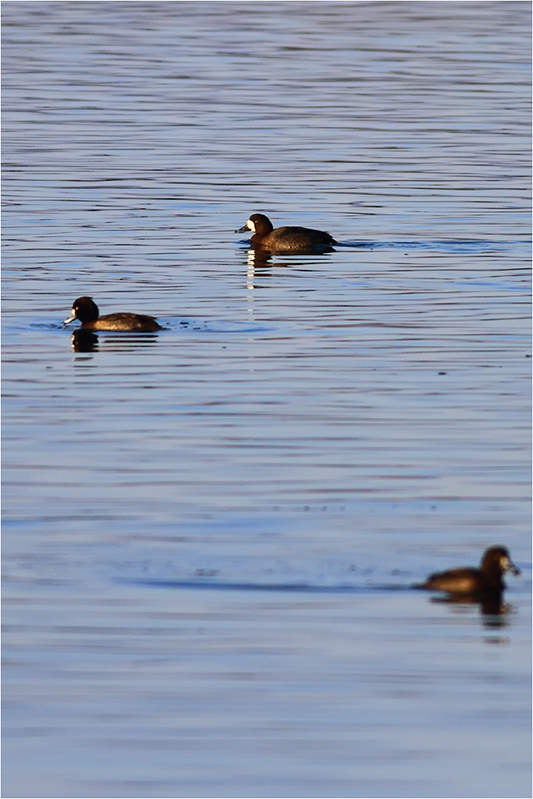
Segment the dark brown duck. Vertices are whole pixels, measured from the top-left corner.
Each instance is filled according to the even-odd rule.
[[[91,297],[84,296],[75,300],[70,316],[62,323],[66,325],[77,319],[81,322],[81,329],[92,330],[143,332],[150,332],[163,329],[154,318],[147,315],[124,312],[114,313],[100,316],[98,307]]]
[[[424,583],[416,585],[416,588],[439,591],[454,595],[474,596],[493,595],[501,594],[506,587],[502,577],[506,571],[516,575],[520,574],[520,570],[512,563],[508,549],[502,546],[495,546],[487,549],[484,554],[479,568],[471,567],[457,568],[438,573],[431,574]]]
[[[253,213],[243,227],[234,232],[240,233],[249,231],[253,233],[250,243],[254,246],[278,253],[309,254],[327,251],[337,243],[329,233],[323,231],[297,226],[284,226],[275,229],[268,217],[259,213]]]

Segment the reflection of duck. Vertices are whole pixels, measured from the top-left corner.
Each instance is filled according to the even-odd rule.
[[[72,338],[72,349],[76,352],[90,352],[98,350],[98,336],[90,330],[80,328],[73,331]]]
[[[462,609],[467,605],[474,605],[478,606],[483,616],[505,616],[510,612],[511,606],[503,601],[503,591],[497,591],[495,592],[487,592],[483,594],[474,595],[464,594],[446,594],[430,598],[432,602],[438,604],[445,604],[451,606],[461,606]],[[499,622],[501,623],[494,626],[500,626],[504,622]],[[492,626],[492,622],[489,622],[489,626]]]
[[[81,328],[87,330],[102,330],[121,331],[150,332],[162,329],[154,317],[146,315],[121,312],[100,316],[98,307],[91,297],[79,297],[73,304],[71,315],[63,322],[64,326],[77,319],[81,322]]]
[[[463,598],[469,601],[477,601],[487,598],[501,599],[501,595],[506,586],[501,576],[507,571],[516,575],[520,573],[519,569],[512,563],[509,552],[505,546],[495,546],[486,550],[481,561],[480,568],[466,567],[453,569],[438,573],[431,574],[424,583],[416,585],[416,588],[439,591],[450,595],[459,602]]]
[[[99,337],[98,333],[84,328],[79,328],[73,331],[71,342],[72,349],[78,353],[87,353],[102,350],[109,352],[134,352],[141,348],[153,346],[158,341],[157,331],[150,332],[138,331],[129,331],[128,335],[122,335],[123,331],[102,331],[107,335]]]
[[[272,252],[302,254],[320,253],[326,251],[331,251],[333,245],[338,244],[329,233],[322,231],[296,226],[285,226],[274,229],[270,220],[263,214],[256,213],[251,215],[246,224],[235,232],[245,232],[249,230],[253,233],[250,244]]]

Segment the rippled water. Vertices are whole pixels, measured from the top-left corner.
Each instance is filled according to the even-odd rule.
[[[3,333],[4,797],[42,797],[517,797],[530,795],[530,5],[525,3],[128,3],[2,3],[3,157]],[[476,605],[437,603],[408,587],[434,570],[477,561],[486,545],[506,543],[523,574],[509,578],[506,613],[484,616]],[[278,224],[302,224],[329,230],[339,243],[332,254],[256,259],[237,229],[253,211],[264,211]],[[87,343],[61,327],[76,296],[92,294],[103,312],[130,310],[156,315],[167,329],[155,335],[100,334]]]

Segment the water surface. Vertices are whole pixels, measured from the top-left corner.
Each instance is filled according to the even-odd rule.
[[[3,335],[4,795],[15,797],[518,797],[530,795],[530,5],[525,3],[3,3]],[[478,561],[485,546],[505,543],[523,574],[509,580],[505,613],[487,616],[477,605],[439,603],[408,587],[432,571]],[[329,230],[340,243],[330,255],[257,258],[237,229],[254,210],[267,213],[276,224],[303,224]],[[93,295],[103,313],[124,310],[155,314],[167,329],[155,335],[100,334],[87,342],[61,327],[75,297]]]

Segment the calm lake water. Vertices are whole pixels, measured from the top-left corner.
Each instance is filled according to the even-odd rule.
[[[530,462],[530,102],[531,8],[529,3],[3,2],[2,7],[3,158],[3,590],[3,796],[8,797],[522,797],[531,795],[530,679],[531,641]],[[408,587],[433,571],[478,561],[485,546],[506,544],[523,574],[509,578],[505,613],[486,616],[477,605],[441,603]],[[341,243],[331,254],[256,259],[238,229],[255,210],[267,213],[276,224],[302,224],[327,230]],[[156,315],[166,329],[153,335],[104,334],[79,342],[61,324],[76,297],[92,295],[103,312],[129,310]]]

